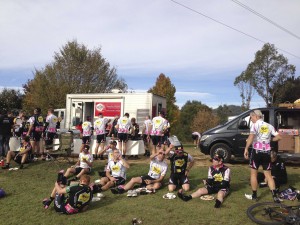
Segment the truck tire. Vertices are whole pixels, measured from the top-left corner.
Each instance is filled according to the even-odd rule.
[[[224,158],[224,162],[226,163],[230,161],[231,157],[231,152],[230,148],[227,144],[221,143],[216,143],[218,144],[214,144],[211,148],[210,153],[212,159],[215,154],[219,154],[223,156]]]

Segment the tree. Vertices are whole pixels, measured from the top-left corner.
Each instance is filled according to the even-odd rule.
[[[21,109],[23,96],[19,90],[4,88],[0,93],[0,110],[1,112],[4,108],[6,110]]]
[[[174,85],[171,82],[170,78],[165,76],[162,72],[158,77],[154,86],[148,90],[148,93],[152,93],[158,95],[166,97],[167,109],[167,118],[171,125],[171,128],[177,122],[179,115],[179,111],[178,106],[175,105],[176,101],[175,92],[176,94],[176,89]]]
[[[44,68],[40,70],[36,69],[34,72],[34,78],[23,85],[25,94],[24,103],[24,107],[32,109],[34,107],[38,106],[44,109],[48,108],[50,106],[57,108],[65,108],[66,94],[75,93],[106,93],[111,91],[111,89],[117,88],[125,91],[127,90],[127,86],[123,79],[117,77],[116,68],[112,67],[101,54],[101,48],[97,48],[92,50],[88,49],[85,45],[77,43],[76,40],[69,42],[54,54],[54,60]]]
[[[264,100],[267,106],[272,106],[276,97],[276,94],[280,86],[282,86],[287,79],[293,77],[295,72],[295,66],[288,63],[287,58],[277,52],[276,48],[271,44],[268,43],[263,46],[262,50],[256,52],[254,61],[249,64],[246,70],[242,72],[241,76],[245,75],[250,83],[251,80],[250,86],[251,84],[256,91]]]
[[[224,104],[225,105],[221,105],[217,108],[213,110],[213,113],[215,113],[219,119],[219,123],[223,124],[228,121],[228,117],[238,115],[243,112],[243,108],[239,106],[232,105],[228,105]]]
[[[252,73],[245,73],[245,71],[244,70],[235,80],[234,85],[238,87],[240,91],[240,95],[242,99],[242,104],[241,106],[243,111],[250,109],[250,106],[251,100],[254,94],[253,81],[251,74]]]
[[[274,98],[274,104],[278,105],[279,103],[290,102],[292,102],[291,103],[300,98],[300,77],[294,78],[295,77],[291,77],[286,80],[283,85],[279,86],[278,89],[276,96],[276,98]]]
[[[211,111],[212,113],[212,109],[207,106],[199,101],[193,101],[187,101],[183,106],[181,109],[180,114],[180,118],[178,124],[176,128],[177,133],[176,134],[179,138],[180,140],[185,141],[191,140],[191,133],[194,131],[199,131],[192,128],[193,121],[195,117],[200,110],[204,110]]]
[[[218,125],[219,124],[219,120],[218,116],[214,115],[211,110],[204,109],[200,109],[194,118],[192,122],[191,128],[192,130],[196,130],[201,133]]]

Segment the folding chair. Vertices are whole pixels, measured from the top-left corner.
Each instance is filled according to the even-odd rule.
[[[70,164],[71,162],[69,158],[74,150],[73,136],[73,132],[71,131],[67,131],[69,132],[63,132],[58,134],[59,140],[59,144],[56,144],[45,146],[47,149],[52,148],[52,150],[49,150],[47,153],[48,158],[50,158],[52,162],[53,161],[59,162],[60,158],[63,158],[64,162],[66,159]]]

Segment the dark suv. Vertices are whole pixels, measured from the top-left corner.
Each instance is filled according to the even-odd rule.
[[[205,131],[202,135],[199,145],[201,152],[212,157],[214,154],[219,153],[223,154],[225,162],[228,162],[233,155],[236,158],[243,158],[245,145],[246,145],[246,140],[249,134],[251,121],[249,115],[251,110],[250,110],[239,115],[233,119],[223,124],[209,130]],[[264,121],[269,123],[273,125],[275,129],[284,132],[290,131],[294,131],[297,136],[300,128],[300,109],[276,108],[257,108],[261,110],[264,116]],[[295,153],[295,150],[299,150],[299,146],[295,146],[295,149],[282,149],[278,149],[277,143],[271,143],[272,148],[280,152],[283,158],[293,158],[297,159],[300,158],[300,153]],[[294,139],[290,135],[292,142]]]

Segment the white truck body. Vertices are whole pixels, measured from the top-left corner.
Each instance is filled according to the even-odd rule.
[[[151,93],[100,93],[98,94],[67,94],[66,99],[66,105],[64,121],[64,127],[67,129],[72,129],[81,122],[86,120],[87,117],[91,117],[92,122],[96,120],[100,112],[106,117],[112,119],[117,115],[122,116],[126,113],[130,113],[130,118],[134,117],[139,125],[143,125],[142,124],[148,114],[152,117],[157,116],[159,111],[166,111],[166,98],[161,96],[156,95]]]

